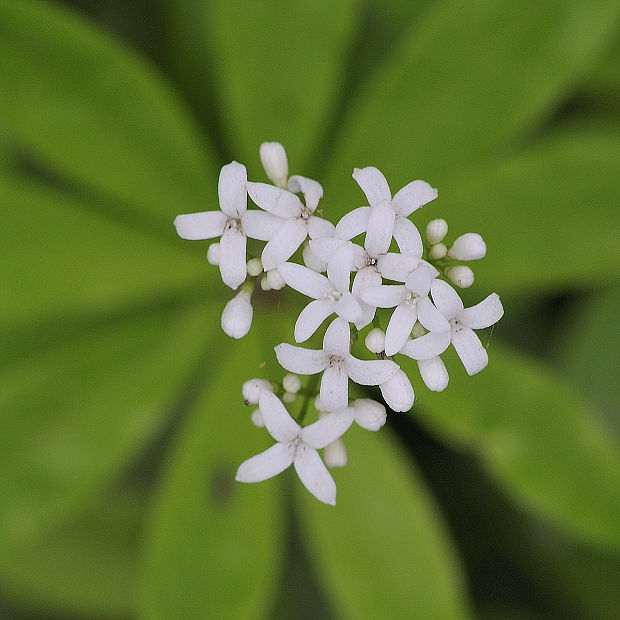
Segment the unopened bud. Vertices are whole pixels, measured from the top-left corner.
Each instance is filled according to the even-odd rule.
[[[251,417],[251,421],[256,427],[261,428],[265,426],[262,414],[260,410],[260,408],[257,408],[252,412]]]
[[[379,386],[384,399],[388,406],[395,412],[404,412],[409,410],[413,406],[414,400],[414,391],[407,376],[403,371],[399,369],[394,377]]]
[[[297,393],[301,388],[301,381],[298,375],[292,374],[287,374],[283,379],[282,384],[285,391],[293,393]]]
[[[446,275],[451,282],[460,288],[469,288],[474,282],[474,272],[467,266],[460,265],[450,268],[446,273]]]
[[[271,286],[270,286],[268,281],[267,274],[266,274],[261,278],[260,285],[262,290],[266,292],[271,290]]]
[[[207,252],[207,260],[211,265],[218,266],[220,259],[220,243],[216,242],[209,245]]]
[[[373,328],[367,335],[365,339],[365,344],[369,351],[373,353],[379,353],[385,350],[385,333],[379,328]]]
[[[291,403],[295,401],[297,397],[296,393],[286,391],[282,396],[282,401],[285,403]]]
[[[347,452],[343,440],[339,438],[324,448],[324,459],[326,466],[331,468],[338,467],[344,467],[347,463]]]
[[[314,405],[315,409],[319,412],[323,412],[324,410],[322,406],[322,404],[320,400],[320,396],[318,393],[316,397],[315,396]]]
[[[249,405],[252,404],[258,404],[260,395],[263,390],[267,390],[273,393],[273,387],[271,383],[265,379],[255,378],[244,382],[242,386],[242,393],[245,403]]]
[[[465,261],[481,259],[486,255],[486,244],[480,235],[476,233],[467,233],[457,238],[448,252],[448,257]]]
[[[253,258],[248,261],[247,266],[247,272],[250,276],[255,277],[261,274],[263,270],[262,264],[260,258]]]
[[[439,260],[445,257],[447,253],[447,248],[445,244],[441,243],[436,244],[431,246],[428,253],[429,258],[433,260]]]
[[[282,277],[277,269],[274,269],[267,272],[267,281],[269,285],[270,289],[279,290],[283,288],[286,284]]]
[[[275,142],[266,142],[261,144],[259,151],[260,158],[268,178],[277,186],[284,189],[287,187],[288,173],[288,164],[286,152],[282,144]]]
[[[446,235],[448,231],[448,227],[447,222],[443,219],[436,219],[429,222],[426,228],[426,237],[429,244],[433,245],[438,243],[442,241]]]
[[[352,404],[354,410],[355,422],[364,429],[371,431],[377,431],[385,424],[387,415],[385,407],[381,404],[371,399],[357,399]]]
[[[250,294],[246,291],[242,289],[236,296],[227,303],[223,311],[221,319],[221,326],[224,332],[229,336],[236,339],[242,339],[249,331],[252,323],[253,313],[253,309],[250,300]]]

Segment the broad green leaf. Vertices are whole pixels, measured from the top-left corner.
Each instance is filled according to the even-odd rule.
[[[350,460],[344,469],[332,471],[338,486],[338,499],[336,508],[322,504],[307,492],[300,482],[296,481],[298,505],[301,512],[301,536],[317,569],[318,576],[339,618],[463,618],[469,616],[455,550],[451,546],[440,515],[428,494],[413,465],[397,442],[384,431],[374,434],[355,427],[344,438]]]
[[[138,542],[137,538],[145,504],[134,495],[118,494],[84,508],[82,513],[25,543],[2,548],[0,555],[0,579],[4,597],[14,607],[33,617],[53,613],[59,616],[98,618],[113,618],[130,617],[133,613],[137,572]]]
[[[441,436],[474,452],[504,491],[525,508],[549,520],[573,537],[601,545],[620,547],[620,452],[594,414],[577,395],[573,387],[544,364],[506,349],[492,340],[489,366],[475,377],[468,377],[456,356],[448,355],[450,384],[443,393],[431,393],[423,387],[417,390],[418,401],[413,411],[420,421]],[[402,359],[409,376],[415,376],[414,366]]]
[[[616,276],[620,267],[620,210],[611,208],[620,192],[620,132],[610,136],[602,127],[584,132],[559,132],[537,143],[521,154],[467,176],[453,179],[440,189],[440,198],[422,209],[418,218],[415,212],[411,218],[422,231],[428,221],[435,217],[445,217],[450,227],[447,243],[463,233],[473,231],[481,233],[487,243],[488,250],[486,259],[471,264],[479,282],[488,288],[507,293],[532,289],[592,287]]]
[[[350,183],[345,183],[353,168],[374,165],[386,173],[395,190],[417,177],[438,186],[456,170],[471,169],[480,162],[492,159],[534,127],[574,86],[610,42],[620,14],[620,4],[604,0],[578,0],[568,3],[563,0],[514,2],[510,0],[450,0],[437,3],[396,47],[392,56],[360,93],[352,93],[349,112],[339,134],[333,161],[329,162],[325,194],[344,210],[355,199],[362,205],[363,199]]]
[[[232,0],[228,2],[213,3],[203,13],[201,22],[211,48],[212,68],[215,72],[225,130],[241,159],[249,163],[256,162],[260,142],[276,140],[282,142],[288,151],[291,173],[305,174],[300,168],[315,148],[321,149],[324,129],[336,102],[363,5],[359,0],[346,0],[336,3],[326,0],[302,0],[292,4],[286,0],[267,2],[248,2],[244,0]]]
[[[578,387],[602,415],[609,429],[614,431],[617,438],[620,438],[620,386],[614,375],[620,367],[620,331],[614,327],[617,322],[620,305],[620,286],[616,286],[593,295],[580,306],[581,313],[569,317],[565,323],[559,353],[560,360],[572,383]]]
[[[24,149],[59,173],[124,201],[129,209],[138,209],[160,222],[167,222],[176,213],[204,210],[212,195],[210,184],[218,177],[197,130],[178,98],[153,67],[128,52],[118,42],[103,34],[65,8],[50,2],[23,2],[19,0],[0,0],[0,73],[4,82],[0,94],[0,113],[14,137]]]
[[[3,324],[28,322],[65,313],[99,313],[110,308],[128,307],[144,299],[159,297],[166,292],[170,294],[193,285],[200,289],[200,280],[208,282],[211,274],[218,278],[217,270],[209,266],[204,259],[204,253],[195,243],[193,256],[189,250],[189,243],[175,237],[172,221],[168,223],[167,232],[176,246],[162,243],[104,216],[96,204],[71,199],[62,193],[33,183],[0,182],[0,202],[6,211],[2,233],[4,282],[0,292],[0,304]]]
[[[224,341],[225,335],[212,344],[210,362],[204,376],[204,393],[195,405],[170,454],[146,537],[145,568],[141,600],[141,617],[158,619],[247,618],[251,619],[265,617],[274,597],[285,530],[285,523],[277,480],[246,486],[234,480],[236,469],[241,462],[271,445],[266,430],[253,427],[250,421],[250,409],[243,404],[241,386],[246,379],[259,375],[259,364],[266,353],[257,347],[258,340],[255,331],[239,342]]]
[[[56,328],[65,335],[52,345],[32,350],[31,355],[19,357],[0,369],[0,432],[3,448],[0,454],[0,516],[3,526],[0,537],[15,541],[28,540],[52,526],[55,519],[74,512],[79,504],[103,490],[133,462],[136,453],[151,439],[177,404],[180,390],[185,386],[214,329],[218,329],[220,309],[176,303],[135,312],[130,315],[78,326],[74,332],[60,321]]]

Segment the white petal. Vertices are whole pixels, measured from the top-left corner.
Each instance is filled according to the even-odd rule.
[[[358,271],[353,281],[352,293],[357,297],[362,309],[362,317],[356,325],[358,330],[362,329],[366,326],[371,323],[375,316],[376,308],[374,305],[368,304],[361,300],[360,295],[361,291],[370,286],[377,286],[381,284],[381,276],[377,271],[375,267],[370,266]]]
[[[285,187],[287,182],[288,174],[288,162],[286,152],[282,144],[275,142],[265,142],[260,145],[259,152],[260,158],[268,178],[276,185],[280,187]]]
[[[384,399],[389,407],[396,412],[404,412],[410,410],[413,405],[415,397],[413,388],[409,379],[405,373],[399,369],[397,373],[388,381],[380,385],[380,389]]]
[[[336,486],[334,480],[321,460],[316,450],[302,444],[298,448],[294,461],[295,469],[301,481],[309,492],[321,501],[332,506],[336,504]]]
[[[485,368],[488,363],[488,355],[480,340],[473,330],[464,326],[453,330],[452,335],[452,343],[468,374],[473,375]]]
[[[370,166],[362,169],[355,169],[352,176],[367,197],[369,205],[372,207],[384,200],[391,201],[391,192],[387,181],[382,173],[375,167]]]
[[[420,233],[415,225],[407,219],[397,215],[394,224],[393,235],[400,250],[403,254],[407,254],[421,258],[423,251],[423,245]]]
[[[399,282],[405,282],[410,272],[417,268],[420,264],[420,260],[414,256],[404,254],[392,253],[388,253],[377,258],[377,268],[383,277],[387,279]]]
[[[388,201],[383,201],[373,206],[368,221],[368,227],[365,238],[364,247],[369,255],[374,258],[378,258],[381,255],[387,253],[391,243],[394,227],[395,213]]]
[[[387,308],[391,308],[397,306],[406,299],[409,294],[408,289],[402,285],[382,285],[378,286],[372,286],[362,289],[358,294],[364,302],[376,307]]]
[[[460,316],[464,308],[463,303],[454,289],[443,280],[436,279],[432,281],[431,290],[431,294],[436,307],[448,320]]]
[[[320,399],[323,409],[327,411],[334,411],[346,408],[348,404],[348,376],[343,364],[338,364],[326,368],[321,379],[320,394]]]
[[[307,221],[307,228],[308,234],[311,239],[316,239],[326,237],[333,237],[335,233],[335,228],[333,224],[327,220],[311,214]]]
[[[328,355],[344,356],[348,354],[350,349],[350,330],[348,322],[341,318],[336,318],[328,327],[324,336],[323,345],[323,351]]]
[[[279,265],[278,270],[284,281],[292,288],[305,295],[314,299],[319,299],[325,297],[332,289],[330,282],[325,276],[299,264],[287,262]]]
[[[443,390],[447,387],[449,380],[449,376],[444,363],[440,357],[433,357],[431,358],[422,360],[418,360],[418,367],[422,378],[425,384],[430,390],[438,392]]]
[[[360,207],[351,211],[340,220],[336,226],[336,236],[342,239],[350,240],[361,234],[366,232],[368,225],[368,220],[370,213],[372,207]]]
[[[242,291],[227,303],[223,311],[221,318],[221,327],[226,334],[231,337],[237,339],[243,338],[249,331],[251,327],[253,315],[253,309],[250,300],[250,294]]]
[[[293,175],[288,182],[288,189],[290,192],[297,193],[301,192],[304,196],[305,204],[306,208],[311,212],[315,211],[321,198],[323,197],[323,189],[320,183],[314,180],[298,175]]]
[[[473,329],[480,329],[488,327],[496,323],[503,316],[504,312],[499,296],[494,292],[485,299],[474,306],[464,309],[460,317],[462,323]]]
[[[444,316],[432,303],[428,297],[421,297],[418,301],[418,320],[427,330],[441,332],[450,330],[450,325],[448,320]]]
[[[327,355],[321,350],[315,350],[299,347],[286,343],[282,343],[274,348],[278,361],[283,368],[293,373],[306,375],[315,374],[321,371],[327,366],[328,362]]]
[[[356,399],[353,403],[355,418],[355,422],[364,429],[372,431],[377,431],[385,424],[387,417],[385,406],[371,399]]]
[[[327,268],[327,262],[322,261],[312,249],[309,244],[304,244],[302,255],[304,263],[307,267],[318,273],[325,272]]]
[[[247,275],[246,256],[246,237],[238,229],[230,227],[225,230],[220,241],[220,259],[219,266],[223,282],[228,286],[234,289],[238,288],[245,280]]]
[[[266,390],[261,390],[259,397],[259,405],[264,423],[272,437],[280,442],[289,442],[296,438],[300,434],[302,429],[292,418],[286,408],[280,400],[273,392]]]
[[[418,313],[417,308],[417,304],[405,302],[396,307],[391,317],[386,331],[385,346],[385,352],[387,356],[391,356],[400,351],[410,337],[411,331],[417,319]]]
[[[433,278],[430,271],[423,262],[408,275],[406,282],[406,287],[411,291],[415,293],[419,296],[426,296],[429,294],[431,283]]]
[[[242,215],[241,222],[242,229],[246,236],[256,240],[266,241],[270,240],[278,230],[286,221],[271,214],[263,211],[255,210],[249,210]]]
[[[354,409],[348,406],[347,408],[331,412],[321,418],[316,422],[302,429],[301,434],[301,438],[304,443],[315,449],[320,449],[325,447],[343,435],[351,425],[354,419]]]
[[[334,302],[326,299],[319,299],[311,302],[302,310],[296,322],[294,332],[295,341],[299,343],[305,341],[312,336],[327,317],[334,313]]]
[[[300,216],[302,211],[303,206],[299,198],[294,194],[290,192],[268,184],[252,182],[247,182],[247,189],[248,193],[254,202],[260,207],[276,216],[288,219]]]
[[[335,237],[323,237],[314,239],[309,242],[309,246],[319,259],[326,263],[328,263],[337,249],[347,242]]]
[[[428,359],[438,356],[446,350],[450,343],[452,335],[451,331],[443,332],[430,332],[424,335],[409,341],[402,348],[399,352],[415,360]]]
[[[352,294],[347,292],[336,302],[335,311],[338,315],[338,316],[351,323],[356,323],[362,319],[362,309],[360,304],[356,298]]]
[[[390,360],[361,360],[349,355],[346,360],[346,367],[349,377],[356,383],[363,385],[378,385],[387,381],[396,374],[399,368],[397,364]]]
[[[347,243],[342,245],[336,250],[328,263],[327,274],[328,278],[336,291],[344,293],[350,290],[350,278],[353,262],[353,244]]]
[[[240,218],[247,208],[247,174],[245,166],[236,162],[232,162],[222,167],[219,178],[218,187],[219,204],[222,211],[231,218]]]
[[[181,238],[189,240],[203,240],[221,236],[227,221],[227,216],[221,211],[209,211],[197,213],[180,215],[175,218],[174,223],[177,233]]]
[[[261,257],[262,264],[265,271],[275,269],[281,264],[290,258],[301,245],[306,238],[307,234],[307,230],[304,221],[298,218],[294,218],[284,222],[277,230],[264,248]]]
[[[239,466],[235,480],[242,482],[260,482],[275,476],[283,471],[290,466],[294,459],[295,452],[292,446],[287,443],[277,443],[263,452],[245,461]]]
[[[433,188],[427,183],[421,180],[415,180],[405,186],[397,192],[393,199],[393,206],[397,213],[407,218],[413,212],[422,206],[437,198],[438,194],[437,189]]]

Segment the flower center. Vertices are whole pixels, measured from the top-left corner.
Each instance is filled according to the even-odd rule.
[[[453,332],[457,333],[463,329],[464,327],[462,323],[457,318],[453,318],[449,320],[450,325]]]
[[[325,293],[325,298],[329,300],[329,301],[336,302],[342,297],[343,293],[332,288],[329,292]]]
[[[344,358],[342,356],[334,355],[330,355],[328,361],[328,367],[335,367],[339,366],[344,362]]]

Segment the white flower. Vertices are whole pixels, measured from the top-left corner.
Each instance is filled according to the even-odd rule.
[[[422,242],[420,234],[414,224],[407,219],[409,215],[422,206],[438,197],[437,191],[424,181],[416,180],[406,185],[392,198],[390,188],[383,174],[375,166],[354,170],[353,177],[365,194],[371,209],[379,209],[383,212],[389,208],[393,213],[393,226],[389,233],[390,240],[393,235],[402,253],[422,256]],[[373,244],[380,245],[385,245],[387,234],[387,215],[382,215],[385,224],[375,230],[371,230],[370,221],[372,211],[362,212],[357,209],[350,213],[357,213],[355,217],[363,221],[364,217],[368,218],[367,230],[373,239]]]
[[[247,182],[248,194],[258,206],[274,215],[286,221],[269,240],[262,252],[261,260],[266,271],[274,269],[291,257],[304,241],[308,235],[312,238],[333,235],[334,227],[329,221],[313,215],[323,194],[322,186],[316,181],[300,176],[292,176],[289,180],[288,185],[289,191],[266,184]],[[305,206],[295,193],[302,192],[305,199]]]
[[[458,237],[454,242],[452,246],[448,251],[448,256],[455,259],[465,261],[482,259],[486,254],[486,244],[480,235],[476,233],[467,233]]]
[[[344,319],[336,318],[327,328],[324,338],[322,350],[312,350],[283,343],[274,348],[279,362],[285,369],[298,374],[308,375],[324,371],[321,381],[320,392],[321,406],[329,412],[346,407],[348,403],[348,378],[361,385],[378,385],[384,383],[394,376],[400,367],[391,360],[359,360],[350,354],[350,327]]]
[[[250,292],[242,289],[237,295],[226,304],[221,317],[221,326],[224,332],[229,336],[236,339],[241,339],[248,333],[251,327],[253,315],[253,309],[250,302],[251,296]]]
[[[279,399],[273,394],[264,390],[260,396],[259,406],[265,426],[277,443],[263,452],[245,461],[239,466],[236,476],[236,481],[247,482],[259,482],[277,475],[293,464],[300,479],[304,485],[316,498],[325,503],[335,505],[336,501],[336,484],[319,456],[317,450],[325,447],[338,439],[350,426],[354,417],[353,409],[347,407],[329,414],[312,424],[304,428],[295,422]]]
[[[351,403],[354,410],[355,422],[361,427],[370,431],[378,431],[386,422],[387,416],[385,407],[381,404],[371,399],[364,398],[362,399],[357,399]]]
[[[413,327],[418,320],[425,328],[432,330],[445,331],[449,329],[448,321],[434,306],[428,296],[430,291],[432,279],[439,272],[425,264],[421,264],[408,277],[404,286],[398,285],[384,285],[367,288],[361,291],[360,295],[365,302],[380,307],[387,308],[396,306],[388,324],[385,339],[385,352],[388,357],[397,353],[409,339]]]
[[[268,213],[247,210],[247,174],[245,166],[236,162],[232,162],[221,169],[218,188],[220,211],[209,211],[176,216],[174,224],[180,237],[190,240],[202,240],[221,236],[218,261],[223,282],[233,289],[238,288],[246,278],[246,251],[247,237],[267,241],[282,224],[282,220]]]
[[[349,322],[358,322],[362,315],[362,309],[356,298],[349,292],[351,270],[353,259],[353,249],[350,243],[338,248],[328,265],[327,272],[327,277],[301,265],[286,262],[280,265],[278,269],[284,281],[292,288],[314,299],[303,309],[298,318],[295,325],[294,335],[296,342],[303,342],[310,338],[327,317],[334,313]]]
[[[282,144],[275,142],[265,142],[260,145],[259,151],[259,155],[267,177],[277,186],[286,189],[288,176],[288,162],[286,152]]]
[[[413,388],[409,379],[405,373],[399,369],[395,375],[386,382],[379,385],[383,397],[388,406],[395,412],[402,412],[409,411],[413,405],[415,396]]]

